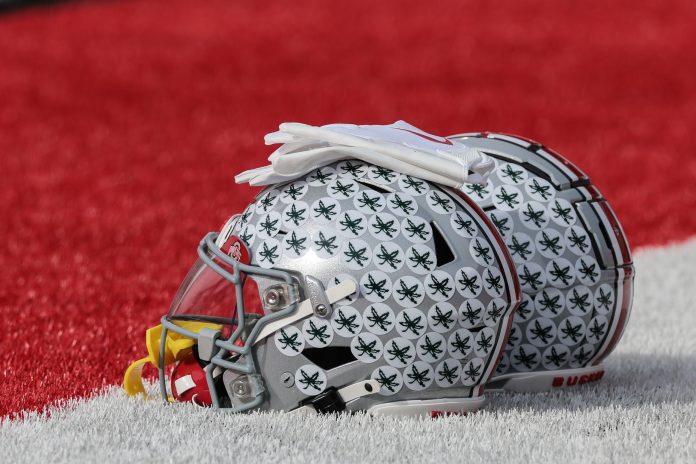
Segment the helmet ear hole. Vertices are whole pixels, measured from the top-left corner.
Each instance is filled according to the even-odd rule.
[[[348,346],[328,346],[330,347],[318,348],[305,348],[302,353],[303,356],[313,363],[325,370],[330,370],[343,365],[353,362],[357,360]]]
[[[435,246],[436,258],[436,265],[438,268],[455,260],[455,256],[453,251],[448,242],[443,235],[438,225],[434,221],[430,223],[433,233],[433,238]]]

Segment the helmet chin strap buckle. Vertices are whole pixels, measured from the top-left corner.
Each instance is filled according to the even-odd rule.
[[[331,316],[332,312],[332,306],[321,282],[315,277],[307,274],[305,277],[306,288],[309,300],[313,309],[314,315],[321,318],[327,318]]]
[[[380,386],[376,380],[366,380],[346,386],[340,389],[333,387],[328,388],[323,392],[302,402],[302,406],[292,411],[293,413],[306,414],[324,414],[337,413],[345,411],[347,403],[356,399],[379,392]]]

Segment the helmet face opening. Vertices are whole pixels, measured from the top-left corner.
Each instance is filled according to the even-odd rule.
[[[236,324],[237,316],[236,293],[236,286],[202,261],[198,259],[191,268],[179,289],[171,305],[167,318],[173,320],[189,320],[230,325]]]
[[[169,333],[177,334],[191,340],[185,344],[190,348],[191,343],[197,347],[198,359],[203,361],[207,387],[196,384],[196,388],[212,393],[211,402],[214,407],[229,407],[241,411],[257,406],[262,399],[264,388],[251,352],[255,342],[265,336],[259,334],[264,325],[295,310],[297,301],[296,288],[293,278],[287,272],[265,269],[249,264],[249,253],[241,239],[231,234],[222,246],[217,243],[218,233],[209,233],[201,242],[198,249],[199,258],[188,273],[175,297],[168,314],[162,318],[163,333],[159,359],[164,360],[162,352],[167,350]],[[247,390],[242,400],[224,397],[216,386],[219,376],[219,368],[243,377]],[[274,288],[282,288],[285,293],[276,303],[274,307],[265,311],[259,301],[259,290],[257,279]],[[160,363],[160,389],[163,396],[167,395],[165,383],[165,365]],[[174,357],[178,365],[187,360],[182,357]],[[175,398],[186,398],[178,394]],[[185,355],[189,351],[179,351]]]
[[[245,305],[244,316],[247,322],[256,320],[264,316],[265,312],[261,304],[256,280],[245,272],[238,271],[239,286],[229,279],[229,275],[235,275],[234,270],[230,264],[215,256],[209,249],[201,250],[207,257],[206,261],[213,263],[212,267],[200,258],[194,263],[182,283],[173,300],[166,318],[172,320],[208,322],[223,325],[223,337],[227,339],[237,326],[239,316],[237,295],[241,287],[241,298]],[[232,249],[234,253],[228,253],[232,259],[240,259],[244,255],[241,250],[243,246],[233,235],[221,249]],[[234,242],[235,247],[230,247],[228,242]]]

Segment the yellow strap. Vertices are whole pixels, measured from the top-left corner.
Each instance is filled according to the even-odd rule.
[[[149,328],[146,332],[146,346],[149,355],[132,363],[127,369],[125,373],[123,387],[128,396],[133,396],[141,394],[147,399],[148,397],[142,381],[142,372],[145,364],[150,363],[157,368],[159,367],[160,342],[162,333],[162,324]],[[167,338],[165,344],[164,363],[165,367],[175,362],[184,358],[190,351],[197,341],[186,336],[169,330],[167,333]],[[215,330],[222,330],[222,326],[218,324],[192,321],[177,321],[175,324],[190,331],[197,332],[204,328],[211,328]]]
[[[146,400],[148,397],[142,381],[142,371],[145,364],[152,361],[149,356],[138,360],[131,364],[127,369],[124,376],[123,388],[128,396],[135,396],[141,393]]]

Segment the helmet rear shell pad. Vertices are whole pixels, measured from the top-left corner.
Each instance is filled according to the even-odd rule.
[[[609,204],[584,173],[560,155],[536,143],[524,139],[498,134],[463,134],[454,138],[483,151],[496,160],[496,169],[486,185],[466,185],[462,190],[484,210],[504,238],[514,262],[523,292],[522,302],[515,315],[508,343],[491,386],[504,388],[509,379],[525,376],[529,384],[529,373],[537,373],[543,376],[548,374],[598,366],[616,345],[627,322],[631,307],[634,270],[626,238]]]

